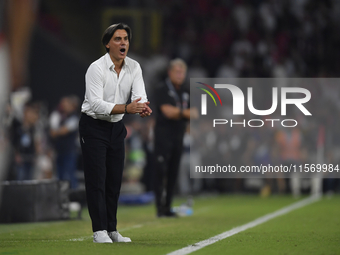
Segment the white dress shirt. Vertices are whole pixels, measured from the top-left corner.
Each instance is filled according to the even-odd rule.
[[[61,128],[62,116],[60,112],[58,111],[53,111],[51,114],[49,121],[50,123],[50,127],[52,130],[56,130],[60,128]],[[77,116],[73,115],[69,117],[68,117],[65,122],[64,125],[70,132],[78,130],[79,120]]]
[[[85,98],[82,105],[82,112],[96,119],[105,120],[111,122],[115,122],[119,121],[123,118],[124,114],[117,114],[109,115],[116,104],[126,104],[131,93],[131,102],[141,97],[140,103],[148,102],[147,98],[141,68],[138,62],[128,57],[124,58],[124,63],[118,78],[117,72],[114,69],[115,66],[107,52],[106,54],[91,64],[86,73],[85,78],[86,85]]]

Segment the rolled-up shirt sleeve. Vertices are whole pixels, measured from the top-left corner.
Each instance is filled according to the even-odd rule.
[[[139,102],[143,103],[148,101],[146,93],[145,86],[142,74],[142,70],[139,64],[138,64],[136,68],[134,77],[132,85],[131,94],[131,101],[133,101],[139,98],[141,98],[141,102],[140,100]]]
[[[91,64],[87,71],[86,76],[85,74],[86,90],[86,97],[90,105],[92,111],[96,114],[105,115],[109,115],[116,104],[104,101],[103,97],[104,95],[104,78],[103,71],[99,66],[95,64]]]

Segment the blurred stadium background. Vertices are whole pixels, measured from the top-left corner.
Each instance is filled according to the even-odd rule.
[[[18,184],[19,175],[17,169],[20,162],[20,153],[26,153],[33,163],[33,172],[31,178],[39,183],[43,180],[56,180],[56,150],[50,133],[52,112],[62,108],[64,98],[72,99],[77,110],[84,95],[84,76],[89,64],[105,53],[100,41],[102,33],[108,25],[119,22],[126,22],[132,29],[132,41],[128,55],[141,64],[147,91],[152,108],[154,87],[165,77],[168,61],[176,57],[184,59],[188,63],[187,87],[191,78],[249,78],[254,77],[293,78],[297,77],[312,78],[323,78],[338,77],[340,72],[340,2],[336,0],[190,0],[183,1],[157,0],[0,0],[0,96],[1,116],[0,149],[1,155],[0,180]],[[340,164],[340,122],[338,116],[340,108],[340,84],[332,84],[328,86],[317,86],[313,88],[312,97],[317,97],[318,104],[313,107],[316,117],[324,125],[303,125],[299,133],[304,143],[298,148],[299,162],[316,156],[321,131],[324,163]],[[122,194],[139,194],[151,191],[153,171],[152,163],[153,117],[146,120],[125,115],[125,122],[128,130],[127,145],[127,159]],[[184,196],[211,193],[233,194],[238,193],[257,193],[267,196],[271,194],[291,194],[289,180],[268,181],[262,180],[228,179],[190,180],[188,171],[190,134],[185,139],[186,149],[183,154],[182,166],[176,194]],[[235,131],[228,142],[230,163],[238,164],[245,159],[250,164],[257,164],[261,157],[275,157],[270,151],[280,143],[279,130],[272,129],[271,133],[246,134]],[[32,128],[34,142],[30,151],[18,153],[18,134],[14,131],[25,122],[26,117]],[[323,191],[329,195],[340,192],[340,179],[323,178]],[[80,149],[76,146],[77,156],[77,184],[71,188],[80,192],[84,189]],[[310,180],[303,180],[302,192],[308,194],[310,190]],[[27,115],[27,106],[32,111]],[[66,189],[61,186],[53,189]],[[82,202],[76,195],[75,200]]]

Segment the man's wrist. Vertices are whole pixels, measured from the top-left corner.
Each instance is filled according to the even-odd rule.
[[[125,104],[125,113],[124,111],[125,114],[129,114],[127,110],[127,108],[128,104]]]

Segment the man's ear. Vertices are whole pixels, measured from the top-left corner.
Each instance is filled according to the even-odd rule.
[[[109,49],[109,45],[107,43],[106,48]]]

